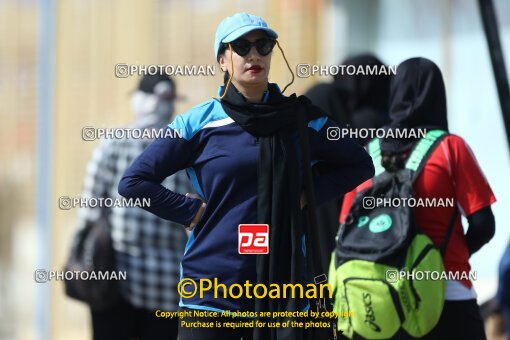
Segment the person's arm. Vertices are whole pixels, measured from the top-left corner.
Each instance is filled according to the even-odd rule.
[[[345,194],[374,175],[374,166],[371,158],[364,148],[359,145],[356,140],[349,138],[341,138],[334,140],[328,137],[328,129],[340,128],[335,122],[327,118],[320,118],[309,123],[309,133],[312,159],[318,161],[314,166],[314,178],[317,204],[321,203]]]
[[[490,206],[496,199],[472,151],[463,139],[455,135],[449,135],[444,142],[443,149],[448,163],[451,167],[451,172],[455,186],[455,193],[457,201],[466,217],[468,221],[469,225],[466,235],[466,241],[470,256],[477,251],[492,238],[495,232],[495,221]]]
[[[490,241],[493,237],[495,233],[495,220],[490,205],[466,217],[469,225],[466,234],[466,240],[470,256],[477,251],[484,245]]]
[[[164,187],[161,183],[164,179],[178,171],[191,166],[198,149],[197,139],[175,138],[159,138],[152,143],[132,164],[125,173],[120,182],[118,188],[119,194],[127,198],[140,199],[146,198],[150,199],[150,206],[143,208],[161,218],[169,220],[187,226],[191,223],[202,205],[202,200],[174,192]],[[170,126],[174,130],[185,124],[179,123],[181,117],[178,116]]]

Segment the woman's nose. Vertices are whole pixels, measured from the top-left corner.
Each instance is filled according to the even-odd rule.
[[[256,49],[256,47],[255,46],[251,46],[250,50],[246,56],[246,58],[250,59],[254,59],[255,58],[259,59],[261,56]]]

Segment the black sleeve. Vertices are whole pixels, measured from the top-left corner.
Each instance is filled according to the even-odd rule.
[[[468,221],[469,226],[466,235],[466,239],[470,256],[477,251],[485,244],[491,240],[495,233],[495,220],[490,205],[466,217]]]

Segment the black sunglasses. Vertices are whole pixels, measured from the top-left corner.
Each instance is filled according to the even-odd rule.
[[[242,56],[246,56],[254,45],[258,53],[262,56],[267,56],[273,49],[276,43],[275,39],[266,38],[262,38],[252,42],[245,39],[237,39],[231,43],[233,49],[238,55]]]

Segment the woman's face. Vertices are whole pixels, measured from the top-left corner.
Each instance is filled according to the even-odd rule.
[[[232,52],[233,64],[234,70],[232,80],[233,82],[244,86],[263,85],[267,85],[272,52],[265,56],[260,55],[255,47],[253,45],[247,55],[243,56],[238,55],[233,49]],[[224,53],[219,58],[220,67],[224,71],[228,70],[231,76],[232,75],[230,51],[228,47],[227,47]],[[251,42],[268,37],[263,31],[257,30],[248,33],[240,38]]]

